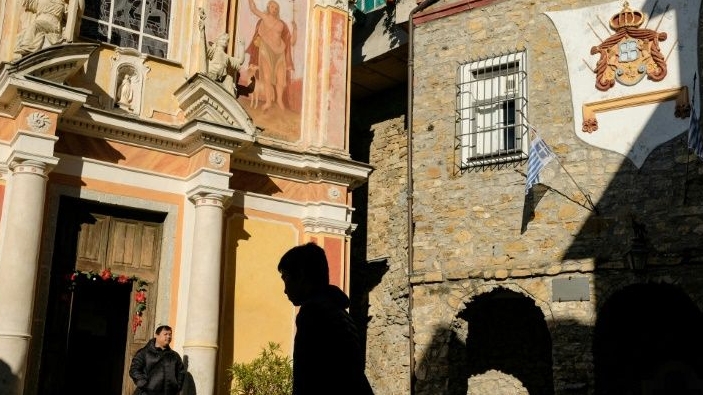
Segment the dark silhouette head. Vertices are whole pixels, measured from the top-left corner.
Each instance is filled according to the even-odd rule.
[[[294,247],[285,253],[279,262],[278,269],[285,284],[285,292],[289,299],[294,305],[298,306],[315,294],[329,285],[329,271],[327,259],[324,250],[315,243],[310,242],[306,244]]]

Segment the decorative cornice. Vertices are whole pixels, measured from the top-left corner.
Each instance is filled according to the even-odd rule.
[[[301,220],[305,230],[308,233],[326,233],[346,236],[351,234],[356,227],[356,225],[349,222],[336,220],[328,218],[316,218],[308,217]]]
[[[176,98],[187,120],[201,120],[219,123],[235,127],[252,136],[256,133],[256,129],[250,116],[237,101],[235,97],[220,85],[202,74],[196,73],[174,92]]]
[[[369,165],[349,160],[335,158],[317,154],[300,153],[281,151],[266,147],[256,146],[245,152],[237,153],[232,157],[231,168],[260,174],[275,175],[300,181],[311,182],[325,181],[347,186],[352,189],[365,183],[372,169]],[[251,151],[256,148],[256,152]]]
[[[57,107],[63,110],[69,107],[71,103],[70,101],[61,98],[38,92],[34,91],[30,91],[22,89],[18,89],[17,94],[22,101],[30,103],[38,104],[46,106]]]
[[[191,122],[179,128],[172,126],[148,122],[132,118],[126,118],[98,110],[93,110],[95,115],[99,113],[104,116],[103,122],[89,121],[87,117],[62,117],[59,123],[62,129],[69,132],[90,137],[110,139],[132,145],[148,146],[155,149],[186,154],[191,154],[204,145],[210,145],[229,150],[235,150],[251,143],[252,137],[240,132],[234,132],[232,128],[201,121]],[[119,122],[125,126],[118,126]]]

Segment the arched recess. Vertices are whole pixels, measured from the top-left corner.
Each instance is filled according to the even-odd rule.
[[[639,395],[703,393],[703,315],[694,303],[679,287],[669,284],[650,284],[631,285],[613,294],[604,304],[598,315],[595,328],[593,348],[595,375],[596,394],[622,394]]]
[[[497,371],[515,377],[530,394],[554,395],[552,361],[552,341],[542,310],[538,308],[533,300],[519,293],[503,288],[498,288],[487,293],[477,296],[459,313],[455,322],[454,334],[457,338],[453,345],[466,345],[462,347],[449,347],[450,375],[449,389],[451,394],[468,394],[468,379],[473,376],[483,375],[491,371]],[[497,380],[495,385],[499,386],[502,382]],[[493,393],[502,390],[496,387]]]

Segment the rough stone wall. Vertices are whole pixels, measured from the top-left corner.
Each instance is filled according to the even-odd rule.
[[[554,393],[594,393],[592,342],[599,304],[616,290],[638,282],[663,282],[681,285],[700,308],[700,276],[688,264],[702,261],[698,241],[703,233],[703,207],[693,197],[702,197],[702,166],[688,157],[683,135],[658,147],[639,170],[621,155],[584,144],[574,133],[566,64],[558,33],[543,12],[605,3],[591,0],[549,1],[516,0],[495,2],[491,5],[423,23],[415,29],[414,168],[414,259],[413,268],[416,394],[454,393],[451,361],[452,347],[468,325],[456,317],[478,296],[499,288],[510,290],[529,299],[542,311],[552,340]],[[529,89],[529,117],[582,189],[589,193],[599,212],[594,212],[564,170],[553,161],[542,173],[542,182],[552,189],[540,191],[537,203],[527,201],[524,194],[525,164],[460,172],[456,166],[455,133],[456,69],[463,61],[526,48]],[[401,385],[407,357],[405,318],[402,311],[406,303],[404,248],[404,138],[391,132],[400,123],[387,122],[375,124],[370,163],[377,168],[369,180],[368,227],[368,257],[389,256],[389,270],[369,295],[369,332],[367,348],[367,365],[378,394],[408,393]],[[646,276],[635,276],[626,269],[625,258],[633,237],[632,218],[646,222],[651,249],[650,270]],[[590,282],[589,300],[552,302],[554,278],[585,277]],[[524,210],[534,203],[536,207],[524,230]]]
[[[357,310],[367,309],[363,317],[366,321],[366,357],[367,375],[377,395],[407,395],[410,391],[408,320],[407,221],[406,169],[407,135],[405,130],[406,86],[399,87],[354,104],[351,109],[352,127],[351,138],[353,159],[369,162],[374,168],[365,187],[353,196],[356,217],[354,221],[360,225],[353,235],[352,242],[357,248],[351,253],[354,258],[362,258],[375,264],[364,262],[367,268],[362,276],[367,294],[366,305]],[[354,276],[351,284],[354,291]]]
[[[413,168],[415,191],[413,211],[415,223],[413,276],[415,303],[413,315],[418,368],[416,394],[452,393],[450,371],[446,349],[456,325],[456,316],[476,294],[471,288],[510,288],[534,300],[544,313],[553,341],[555,393],[593,393],[592,329],[596,321],[596,304],[611,285],[612,275],[606,270],[625,270],[625,259],[632,235],[632,217],[646,223],[653,253],[649,263],[665,270],[670,277],[661,281],[680,281],[687,267],[674,266],[689,259],[700,260],[697,238],[703,233],[701,203],[691,203],[690,197],[700,194],[701,165],[688,157],[683,136],[658,147],[639,170],[619,154],[589,146],[576,137],[573,128],[566,63],[557,32],[543,11],[589,6],[603,1],[505,1],[420,24],[416,30]],[[582,189],[589,192],[599,211],[593,211],[564,169],[553,163],[542,173],[542,179],[552,190],[542,191],[536,204],[525,199],[524,191],[524,163],[514,167],[480,169],[461,174],[456,167],[454,140],[457,65],[468,60],[516,50],[526,48],[529,89],[529,117]],[[552,302],[552,279],[572,275],[587,277],[591,284],[590,301]],[[525,209],[535,204],[534,216],[525,224]],[[684,198],[684,186],[687,182],[688,203]],[[694,292],[689,294],[693,300],[700,298]]]

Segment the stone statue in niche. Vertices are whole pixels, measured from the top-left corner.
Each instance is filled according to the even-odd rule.
[[[22,0],[22,5],[25,11],[23,18],[22,30],[20,31],[14,53],[15,60],[41,49],[67,41],[64,35],[64,31],[68,9],[68,0]]]
[[[201,55],[205,70],[205,75],[209,78],[221,84],[225,89],[236,97],[237,95],[236,81],[238,72],[244,60],[244,43],[238,39],[234,56],[230,56],[226,51],[230,37],[228,33],[224,33],[219,36],[215,43],[208,43],[205,36],[204,22],[205,18],[204,10],[200,8],[200,17],[199,28],[204,49],[204,53]]]
[[[117,106],[122,109],[130,112],[133,110],[132,103],[134,94],[132,84],[132,76],[126,73],[122,76],[122,81],[118,88],[117,93],[116,91]]]

